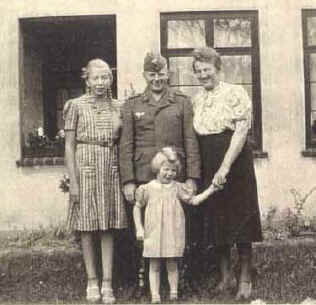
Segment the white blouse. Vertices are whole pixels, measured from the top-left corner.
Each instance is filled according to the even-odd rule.
[[[201,135],[217,134],[222,132],[227,129],[234,130],[239,122],[243,122],[243,126],[249,129],[251,128],[252,114],[252,104],[245,89],[241,86],[223,82],[219,82],[218,86],[212,90],[208,91],[203,88],[193,99],[193,108],[194,112],[193,125],[196,132]]]

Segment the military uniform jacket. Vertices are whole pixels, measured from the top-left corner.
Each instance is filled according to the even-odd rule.
[[[179,177],[180,181],[186,178],[194,178],[196,179],[200,177],[200,160],[198,143],[196,135],[193,129],[192,121],[193,117],[192,104],[190,98],[180,92],[168,88],[159,101],[155,101],[151,95],[150,91],[146,90],[143,94],[137,95],[127,100],[123,107],[123,125],[122,134],[120,140],[120,166],[121,180],[123,184],[128,182],[141,183],[150,181],[155,177],[151,169],[151,161],[155,154],[162,148],[168,146],[172,146],[179,153],[182,164],[182,171]]]

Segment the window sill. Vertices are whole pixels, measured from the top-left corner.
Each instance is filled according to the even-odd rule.
[[[316,148],[309,148],[301,152],[302,156],[305,157],[316,157]]]
[[[64,158],[62,157],[24,157],[19,160],[16,161],[17,168],[18,167],[26,167],[45,166],[63,166],[64,164]]]
[[[260,150],[253,150],[253,157],[256,158],[261,159],[268,158],[268,153]]]
[[[25,167],[44,166],[62,166],[66,163],[64,163],[64,158],[62,157],[24,157],[19,160],[16,161],[17,168],[18,167]],[[255,150],[257,151],[253,151],[253,154],[254,158],[260,158],[260,159],[264,158],[268,158],[268,153],[266,152]],[[316,156],[316,149],[314,152],[314,156]]]

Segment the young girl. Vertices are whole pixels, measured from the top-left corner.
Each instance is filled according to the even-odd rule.
[[[170,300],[175,301],[178,297],[178,271],[177,258],[182,257],[185,245],[185,218],[183,209],[181,205],[180,200],[190,204],[196,205],[204,200],[216,190],[213,184],[201,194],[197,196],[193,196],[193,191],[185,184],[175,181],[176,176],[180,171],[181,165],[176,153],[171,147],[165,147],[155,155],[152,161],[152,171],[157,174],[157,178],[144,185],[139,186],[136,192],[136,201],[133,213],[136,230],[136,236],[138,240],[144,240],[144,245],[143,256],[149,259],[149,280],[152,299],[152,303],[161,303],[159,291],[160,281],[160,269],[161,259],[165,257],[170,289]],[[141,219],[141,209],[146,206],[144,224],[144,228]]]

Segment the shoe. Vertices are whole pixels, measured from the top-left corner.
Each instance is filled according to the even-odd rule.
[[[133,297],[138,300],[145,296],[146,294],[144,285],[143,287],[137,286],[136,286],[133,293]]]
[[[250,299],[252,291],[252,282],[250,281],[243,281],[241,282],[240,282],[238,291],[235,298],[236,301],[245,300],[246,300]]]
[[[86,292],[86,300],[91,303],[97,303],[100,299],[101,297],[99,287],[96,285],[92,286],[88,286]]]
[[[215,295],[224,293],[228,290],[234,289],[237,283],[236,278],[232,276],[230,279],[225,281],[221,280],[215,288],[214,291]]]
[[[160,304],[161,302],[161,300],[160,295],[156,295],[158,296],[153,296],[151,302],[153,304]]]
[[[106,288],[102,287],[101,291],[102,297],[102,303],[107,304],[114,304],[116,300],[114,296],[112,288]]]
[[[170,297],[169,298],[170,302],[176,302],[178,299],[178,293],[176,292],[170,292]]]

